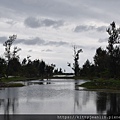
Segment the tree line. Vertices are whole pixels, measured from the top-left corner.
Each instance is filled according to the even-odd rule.
[[[45,63],[45,61],[37,59],[33,60],[30,59],[31,56],[28,56],[21,61],[23,62],[20,62],[20,55],[19,57],[18,53],[21,49],[22,48],[14,47],[13,50],[11,48],[13,44],[17,37],[16,35],[12,35],[14,36],[9,36],[9,39],[5,41],[6,42],[2,45],[5,47],[5,54],[4,52],[5,58],[1,57],[0,58],[0,77],[4,77],[8,78],[8,76],[21,76],[30,78],[33,77],[40,77],[42,78],[47,77],[47,78],[53,75],[55,71],[56,74],[62,73],[62,69],[60,67],[60,70],[56,69],[55,68],[55,64],[53,64],[49,65]]]
[[[93,63],[92,63],[87,59],[83,66],[80,69],[78,59],[79,61],[79,55],[82,51],[83,53],[82,49],[77,50],[76,46],[72,47],[74,48],[74,56],[73,54],[74,62],[72,66],[69,62],[68,65],[68,66],[72,68],[75,76],[89,77],[110,78],[120,78],[120,49],[118,44],[120,43],[120,28],[117,28],[115,22],[110,23],[110,27],[106,29],[106,33],[107,32],[109,36],[108,41],[108,45],[107,45],[105,50],[101,47],[97,48],[96,51],[96,52],[93,58]],[[35,77],[42,77],[40,78],[48,77],[52,76],[55,72],[55,74],[59,74],[63,73],[61,67],[60,70],[56,69],[54,64],[49,65],[45,63],[45,61],[37,59],[33,60],[30,59],[31,56],[28,56],[21,61],[23,62],[20,62],[20,57],[18,54],[18,53],[21,49],[22,48],[14,47],[12,52],[11,47],[12,46],[17,36],[15,35],[11,36],[10,36],[8,40],[3,44],[5,48],[5,58],[0,57],[0,76],[6,76],[4,77],[12,76],[16,76]]]

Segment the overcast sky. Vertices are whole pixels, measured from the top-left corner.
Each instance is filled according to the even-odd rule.
[[[4,49],[3,44],[5,40],[7,40],[10,35],[17,34],[17,38],[15,42],[14,41],[14,46],[18,46],[22,49],[19,53],[21,60],[29,55],[30,55],[32,60],[35,59],[43,59],[46,63],[50,64],[55,63],[58,68],[62,67],[64,69],[68,72],[72,72],[72,70],[67,66],[67,62],[73,62],[73,45],[75,45],[79,48],[83,48],[83,53],[80,54],[80,58],[79,62],[81,67],[88,58],[92,62],[95,54],[95,50],[100,46],[104,48],[107,46],[107,40],[108,36],[106,32],[106,29],[112,21],[115,21],[118,26],[120,25],[120,0],[0,0],[0,56],[4,56]]]

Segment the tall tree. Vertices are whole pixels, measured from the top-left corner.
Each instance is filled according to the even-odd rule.
[[[73,66],[72,68],[70,62],[69,64],[68,62],[68,66],[71,67],[74,71],[75,76],[79,76],[80,70],[78,61],[79,59],[79,55],[82,51],[83,53],[82,49],[77,50],[77,48],[74,44],[73,48],[74,50],[74,56],[73,54],[74,60]]]
[[[6,56],[8,63],[10,61],[12,53],[11,52],[11,47],[13,43],[17,37],[16,35],[12,35],[14,36],[9,36],[9,38],[6,42],[5,40],[5,43],[2,45],[5,46],[5,58]]]
[[[120,50],[118,46],[116,46],[114,47],[115,44],[119,44],[120,42],[120,28],[117,28],[115,22],[114,21],[109,25],[111,26],[107,29],[107,33],[109,34],[108,44],[107,48],[110,59],[109,57],[109,72],[110,70],[109,74],[110,72],[110,77],[116,77],[116,75],[118,71],[117,70],[118,65],[119,66],[117,62],[118,56],[120,56]]]
[[[9,38],[6,42],[5,40],[5,43],[2,45],[5,46],[5,56],[7,59],[7,63],[6,76],[8,77],[10,69],[10,61],[14,58],[19,58],[18,54],[17,56],[18,51],[22,50],[21,49],[16,47],[15,46],[13,51],[11,51],[11,47],[13,43],[17,37],[17,35],[12,35],[14,36],[9,36]],[[12,66],[11,65],[11,67],[12,67]]]

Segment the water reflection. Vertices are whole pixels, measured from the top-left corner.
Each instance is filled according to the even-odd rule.
[[[98,92],[97,95],[96,102],[97,112],[102,114],[103,113],[106,111],[107,103],[106,105],[107,101],[107,97],[106,93],[100,92]]]
[[[76,91],[74,95],[74,113],[81,113],[85,114],[87,112],[84,112],[85,107],[88,106],[88,108],[91,106],[87,105],[88,102],[88,104],[92,101],[89,99],[91,99],[90,94],[87,90],[86,92],[81,91],[83,92]],[[90,111],[91,113],[93,112],[91,111]],[[93,104],[94,106],[94,103]],[[94,112],[95,112],[95,111],[94,110]]]
[[[2,89],[2,94],[0,91],[0,99],[1,97],[0,102],[0,112],[2,108],[2,111],[4,111],[4,114],[9,114],[13,113],[14,114],[18,105],[18,101],[17,96],[18,98],[17,90],[14,90],[14,87],[13,89],[9,88],[5,88],[7,89]]]
[[[114,115],[119,114],[120,114],[120,93],[108,93],[98,92],[97,94],[96,105],[98,114],[99,113],[105,113],[106,111],[106,114],[111,115],[116,114]]]
[[[3,114],[53,114],[80,114],[98,114],[96,113],[103,114],[113,114],[120,113],[120,93],[103,92],[95,91],[90,91],[83,89],[85,88],[76,89],[76,86],[86,81],[82,80],[80,81],[68,80],[70,81],[62,80],[52,80],[50,81],[41,82],[39,81],[29,81],[28,83],[24,83],[29,86],[27,86],[19,88],[7,88],[0,90],[0,113]]]
[[[34,85],[32,84],[44,85],[51,84],[51,81],[50,80],[46,80],[46,81],[41,80],[39,81],[33,81],[27,82],[27,85]]]
[[[87,102],[89,102],[90,94],[89,93],[91,92],[85,91],[79,91],[79,89],[78,85],[79,85],[85,82],[86,81],[82,81],[76,80],[74,86],[75,86],[74,97],[74,112],[75,114],[78,110],[78,112],[82,111],[82,108],[86,106]],[[82,88],[81,90],[83,90]],[[81,98],[82,98],[82,99],[81,100]]]

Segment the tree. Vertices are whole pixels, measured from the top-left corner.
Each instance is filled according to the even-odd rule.
[[[109,69],[110,77],[118,77],[116,75],[118,71],[116,70],[119,68],[120,64],[118,64],[119,62],[120,54],[120,50],[118,46],[116,46],[114,47],[115,44],[119,44],[120,43],[119,39],[120,41],[120,28],[117,28],[115,22],[114,21],[109,25],[111,26],[107,29],[107,33],[109,34],[108,44],[107,48],[109,56]]]
[[[19,60],[19,55],[16,54],[22,49],[20,48],[14,47],[13,54],[12,53],[12,58],[18,58]]]
[[[47,78],[48,78],[53,75],[53,71],[55,67],[55,65],[53,64],[49,65],[46,65],[45,70]]]
[[[61,67],[58,72],[60,74],[64,73],[63,72]]]
[[[0,57],[0,78],[5,75],[6,66],[7,64],[5,60],[5,59]]]
[[[29,58],[32,56],[27,56],[27,64],[25,65],[23,65],[25,72],[23,73],[25,76],[31,78],[29,77],[34,77],[36,72],[33,66],[33,61]],[[25,62],[25,61],[24,60],[24,62]]]
[[[109,67],[108,69],[109,61],[109,57],[106,50],[103,50],[100,46],[96,51],[96,53],[94,57],[94,61],[96,72],[96,76],[99,77],[105,77],[106,76],[107,78],[108,74],[109,70],[108,72]]]
[[[74,47],[74,56],[73,54],[74,60],[73,66],[72,68],[70,62],[69,64],[68,62],[68,66],[71,67],[74,71],[75,76],[79,76],[80,70],[78,61],[79,59],[79,55],[82,51],[83,53],[82,49],[77,50],[77,48],[74,44],[73,49]]]
[[[11,47],[17,36],[15,35],[11,36],[8,37],[10,38],[6,41],[4,41],[6,42],[2,45],[5,46],[5,58],[6,56],[8,63],[11,57]]]
[[[88,76],[89,78],[90,73],[90,69],[91,65],[90,61],[87,59],[83,66],[82,70],[81,71],[82,76],[86,76],[87,77]]]
[[[6,69],[6,76],[8,77],[9,74],[9,72],[11,68],[10,68],[10,65],[9,64],[10,64],[10,60],[12,60],[13,58],[19,58],[19,55],[16,54],[21,50],[20,48],[14,47],[14,49],[13,52],[11,51],[11,47],[16,38],[17,38],[17,35],[9,36],[9,39],[7,41],[5,41],[5,43],[2,45],[5,46],[5,56],[7,58],[7,69]],[[15,59],[14,60],[15,60]]]
[[[23,67],[25,64],[26,66],[27,60],[25,57],[22,62]]]
[[[12,58],[11,60],[10,58],[9,65],[9,75],[15,76],[19,76],[21,71],[21,65],[18,58]]]
[[[42,78],[42,80],[45,73],[45,62],[42,60],[39,65],[39,76],[43,77]]]

